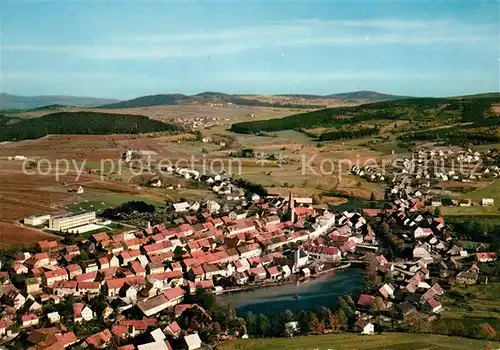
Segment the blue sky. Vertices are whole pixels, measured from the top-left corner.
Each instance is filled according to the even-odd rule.
[[[1,91],[24,95],[59,94],[118,98],[123,99],[149,94],[178,92],[192,94],[204,91],[218,91],[230,93],[302,93],[325,94],[358,90],[374,90],[387,93],[421,96],[446,96],[499,90],[500,78],[499,68],[500,62],[499,5],[498,1],[440,1],[399,2],[380,1],[281,2],[206,2],[186,3],[159,1],[105,2],[78,1],[74,2],[3,1],[1,15],[2,22]]]

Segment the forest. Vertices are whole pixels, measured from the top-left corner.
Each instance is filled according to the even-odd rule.
[[[15,120],[14,122],[8,122],[10,118],[4,116],[0,116],[0,141],[11,141],[40,138],[50,134],[134,134],[156,132],[177,132],[181,130],[180,126],[164,123],[144,116],[136,115],[114,114],[90,112],[60,112],[50,114],[37,118]]]

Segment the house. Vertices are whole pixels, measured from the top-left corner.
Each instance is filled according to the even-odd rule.
[[[5,299],[11,301],[15,310],[19,310],[20,309],[25,305],[26,301],[26,297],[25,297],[15,288],[11,285],[10,286],[12,288],[5,293],[4,296]],[[9,287],[8,285],[4,287]]]
[[[476,253],[476,257],[477,261],[483,263],[495,261],[497,257],[495,252],[483,252],[479,253]]]
[[[362,333],[360,334],[365,334],[369,335],[374,334],[374,325],[370,322],[366,320],[360,318],[355,322],[354,327],[355,331]]]
[[[28,314],[25,314],[21,317],[22,327],[28,327],[35,326],[39,324],[39,318],[37,315],[30,313],[26,313]]]
[[[173,338],[177,338],[180,334],[182,330],[176,321],[174,321],[169,324],[168,324],[164,330],[164,333],[171,335]]]
[[[10,280],[9,273],[6,271],[0,271],[0,284],[10,284]],[[1,266],[1,262],[0,264]]]
[[[48,241],[46,240],[38,242],[41,252],[49,252],[54,250],[57,249],[58,245],[58,242],[56,241]]]
[[[78,290],[81,295],[94,296],[95,296],[100,293],[100,288],[101,286],[99,282],[79,282],[78,285]]]
[[[85,341],[90,348],[94,347],[99,349],[102,348],[106,348],[110,343],[113,337],[113,336],[109,329],[108,329],[103,330],[103,331],[91,336],[87,338],[86,339]]]
[[[414,259],[418,259],[422,258],[427,259],[431,258],[431,254],[430,251],[431,251],[430,247],[427,243],[423,243],[425,244],[417,245],[413,250],[413,257]]]
[[[188,335],[187,334],[184,338],[184,341],[188,350],[193,350],[201,348],[202,344],[202,342],[198,334],[196,333]]]
[[[484,206],[494,206],[494,199],[492,198],[482,198],[481,201],[481,205]]]
[[[441,303],[435,299],[433,298],[431,298],[427,300],[422,307],[422,311],[426,313],[433,313],[435,314],[440,312],[443,311],[443,308]]]
[[[187,202],[180,202],[178,203],[174,203],[173,206],[176,213],[185,212],[189,211],[190,207],[190,204]]]
[[[49,323],[53,324],[61,322],[60,321],[60,315],[56,310],[55,312],[51,312],[47,314],[47,316]]]
[[[88,305],[85,305],[81,303],[74,303],[73,306],[74,323],[85,322],[83,321],[87,322],[93,319],[94,318],[94,314],[93,312]]]
[[[250,244],[243,246],[237,247],[241,259],[247,259],[252,257],[256,257],[261,255],[262,251],[260,247],[257,243],[253,243],[255,244]]]
[[[63,297],[70,295],[76,294],[78,282],[74,281],[59,281],[53,285],[53,292],[56,296]]]
[[[267,275],[265,268],[261,266],[253,268],[252,268],[248,270],[248,273],[254,280],[259,281],[264,279],[268,276]]]
[[[266,267],[268,278],[272,280],[277,280],[282,278],[282,273],[279,271],[277,266],[273,266],[273,267]]]
[[[14,262],[12,266],[14,272],[18,275],[23,274],[27,274],[29,270],[26,266],[21,263],[17,262]]]
[[[162,294],[144,301],[137,302],[137,305],[146,316],[150,316],[158,313],[169,307],[175,306],[181,302],[185,294],[184,290],[178,287],[168,289]]]
[[[71,264],[67,266],[66,269],[69,275],[69,279],[72,279],[76,277],[74,276],[82,275],[83,272],[81,267],[79,265],[75,264]]]
[[[384,284],[383,286],[379,288],[379,292],[385,299],[394,298],[395,287],[390,284]]]
[[[476,272],[470,271],[461,271],[456,275],[456,279],[457,283],[461,284],[472,285],[477,283],[478,275]]]
[[[121,299],[128,304],[132,304],[136,302],[137,300],[137,296],[138,292],[135,286],[124,283],[120,289],[118,294]]]
[[[424,238],[429,236],[433,234],[433,233],[432,229],[428,228],[424,228],[418,227],[414,230],[414,237],[415,239]]]
[[[362,308],[369,309],[371,308],[375,300],[375,297],[370,295],[365,294],[361,294],[359,298],[358,299],[357,305]]]
[[[44,281],[47,286],[51,286],[56,282],[66,280],[68,280],[68,273],[66,269],[64,268],[60,268],[55,270],[45,272],[43,278]]]

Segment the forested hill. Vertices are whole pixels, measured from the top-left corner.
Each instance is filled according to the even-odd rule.
[[[156,132],[176,132],[181,130],[180,126],[164,123],[144,116],[136,115],[115,114],[91,112],[59,112],[50,114],[37,118],[17,120],[12,123],[4,123],[0,129],[0,141],[9,141],[29,139],[36,139],[51,134],[132,134]],[[4,120],[9,117],[3,117]]]
[[[236,105],[267,107],[307,108],[316,108],[319,106],[312,104],[299,104],[261,101],[256,99],[248,98],[237,95],[233,95],[215,92],[204,92],[199,94],[190,96],[182,94],[163,94],[143,96],[129,100],[119,102],[100,106],[97,108],[108,109],[114,109],[131,108],[166,105],[177,105],[187,103],[196,103],[200,104],[207,103],[230,103]]]
[[[231,131],[239,133],[245,133],[272,132],[291,129],[298,130],[320,127],[329,127],[338,128],[372,120],[407,120],[418,123],[433,123],[437,126],[463,122],[476,122],[485,118],[490,112],[491,105],[500,102],[500,96],[453,98],[416,98],[401,100],[385,101],[347,107],[328,108],[289,116],[282,118],[232,124]]]

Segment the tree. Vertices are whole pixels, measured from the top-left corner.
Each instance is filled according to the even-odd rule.
[[[256,329],[257,331],[257,335],[262,336],[260,337],[265,337],[269,335],[271,330],[271,324],[268,318],[263,314],[259,314],[257,317],[257,325]]]
[[[311,318],[311,329],[312,333],[317,334],[323,334],[325,330],[325,326],[323,322],[319,320],[317,316],[314,313]]]
[[[496,337],[496,330],[488,323],[483,323],[479,325],[479,333],[481,337],[489,339],[492,339]]]
[[[250,310],[245,317],[246,328],[248,333],[251,335],[256,336],[258,335],[257,322],[257,315],[253,314]]]
[[[441,212],[439,207],[436,207],[434,211],[434,217],[439,217],[441,216]]]
[[[273,332],[279,336],[280,336],[286,335],[286,324],[290,322],[294,321],[294,315],[292,311],[288,309],[285,310],[280,312],[277,316],[274,323],[275,323],[274,327]]]
[[[337,315],[334,315],[328,308],[327,314],[329,325],[331,329],[335,332],[339,332],[341,327],[340,322],[340,321]]]
[[[371,201],[376,201],[376,198],[374,193],[372,192],[371,191],[370,200]]]
[[[348,317],[343,310],[339,310],[336,314],[341,329],[347,329],[348,325]]]
[[[297,315],[297,319],[299,327],[301,333],[307,333],[311,331],[311,316],[310,312],[303,310],[301,310]]]
[[[214,295],[208,292],[207,291],[206,289],[202,288],[198,288],[196,291],[194,296],[195,302],[207,310],[207,311],[212,312],[216,304],[216,301]]]

